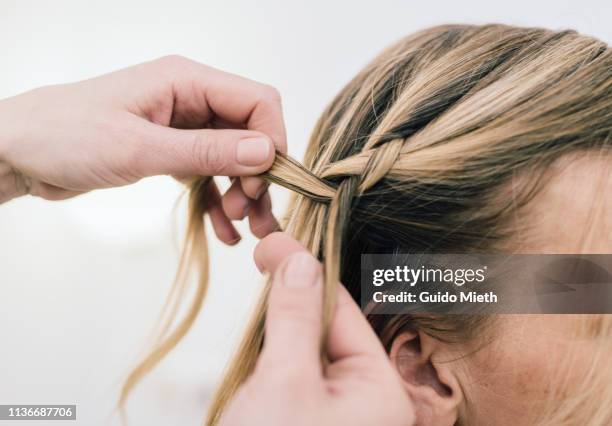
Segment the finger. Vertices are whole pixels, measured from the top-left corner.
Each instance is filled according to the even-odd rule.
[[[335,309],[333,315],[329,333],[328,348],[328,356],[332,362],[338,361],[352,357],[368,357],[381,362],[387,360],[386,353],[378,337],[375,333],[360,309],[346,289],[343,285],[339,285]]]
[[[240,177],[242,190],[246,196],[252,199],[257,200],[263,195],[268,187],[267,182],[261,178],[252,176]]]
[[[218,189],[216,185],[213,181],[209,181],[206,193],[207,201],[207,212],[210,218],[213,229],[218,239],[229,245],[235,245],[241,240],[241,236],[223,210],[221,202],[221,197]]]
[[[307,250],[301,243],[282,232],[274,232],[262,239],[257,245],[254,252],[254,259],[257,266],[260,271],[274,273],[282,261],[289,255],[299,252],[307,252]]]
[[[237,177],[232,183],[230,187],[222,197],[222,201],[223,209],[227,216],[232,220],[242,220],[247,214],[251,206],[251,200],[243,193],[241,186],[241,182]]]
[[[128,165],[131,171],[143,177],[161,174],[169,174],[181,176],[190,175],[219,176],[237,176],[256,175],[268,169],[274,161],[275,151],[270,138],[261,133],[242,130],[215,130],[211,129],[191,130],[172,129],[140,120],[140,124],[144,129],[144,135],[135,145],[133,154],[129,160],[133,163]]]
[[[177,57],[165,58],[167,63],[162,65],[166,70],[175,69],[173,89],[174,95],[174,113],[175,119],[189,120],[182,117],[202,117],[203,113],[205,118],[215,117],[216,121],[223,121],[240,125],[244,125],[247,129],[258,131],[267,135],[272,139],[277,149],[282,152],[286,152],[286,134],[282,110],[281,99],[278,91],[270,86],[212,68],[187,59]],[[177,123],[188,125],[192,123]]]
[[[251,206],[248,213],[249,217],[249,224],[251,232],[258,238],[262,238],[280,229],[278,222],[272,213],[272,209],[271,198],[268,192],[267,192],[257,200],[251,202]]]
[[[272,287],[269,294],[265,328],[265,340],[260,361],[262,366],[276,368],[289,367],[300,374],[304,374],[310,377],[314,374],[321,374],[320,355],[322,297],[322,277],[320,264],[309,254],[305,252],[299,252],[286,257],[274,274]]]
[[[370,356],[379,359],[386,358],[385,352],[378,338],[367,321],[365,317],[344,286],[339,285],[336,303],[329,334],[328,349],[330,360],[335,361],[352,356]],[[295,253],[307,251],[305,247],[297,241],[284,233],[276,232],[259,241],[255,251],[254,256],[256,264],[261,271],[274,272],[286,257]]]

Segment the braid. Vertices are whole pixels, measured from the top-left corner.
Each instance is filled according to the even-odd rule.
[[[351,208],[358,190],[359,178],[355,176],[350,176],[342,181],[338,187],[335,194],[330,203],[327,214],[327,223],[323,248],[324,279],[323,320],[324,327],[322,351],[324,355],[326,352],[326,343],[337,291],[337,287],[341,279],[340,275],[342,268],[342,246],[345,239],[346,231],[350,216]]]

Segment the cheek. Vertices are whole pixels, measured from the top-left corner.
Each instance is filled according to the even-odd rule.
[[[557,385],[563,381],[569,388],[582,377],[589,363],[584,359],[588,354],[581,342],[574,341],[558,330],[551,329],[547,323],[542,323],[538,317],[530,321],[512,322],[503,327],[496,340],[467,358],[465,374],[467,378],[465,389],[469,405],[469,411],[482,421],[495,419],[495,424],[527,424],[534,421],[537,415],[552,398],[557,399],[563,398],[563,390]]]

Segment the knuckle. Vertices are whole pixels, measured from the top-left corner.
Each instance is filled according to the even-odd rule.
[[[262,90],[262,95],[261,97],[265,100],[280,104],[282,100],[281,95],[278,89],[270,85],[264,84]]]
[[[162,82],[172,85],[177,81],[191,78],[193,74],[193,66],[194,62],[189,58],[179,55],[173,54],[165,56],[153,61],[151,64],[152,69],[146,71],[147,73],[151,71],[158,75]]]
[[[228,168],[228,161],[220,144],[209,135],[205,136],[201,134],[196,134],[192,146],[191,158],[195,163],[196,169],[211,175],[217,175],[222,174]]]
[[[172,55],[167,55],[160,58],[156,61],[159,64],[163,67],[178,68],[183,67],[191,61],[189,59],[183,56],[175,54],[170,54]]]

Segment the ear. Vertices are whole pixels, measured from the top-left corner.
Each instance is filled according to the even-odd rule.
[[[438,355],[441,346],[439,341],[423,333],[406,331],[394,339],[390,352],[390,359],[399,373],[406,389],[413,401],[416,411],[417,425],[428,426],[432,425],[441,426],[453,426],[457,420],[460,403],[463,399],[462,391],[454,372],[455,363],[435,362],[434,355]]]

